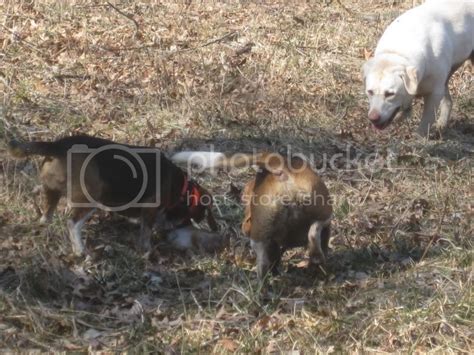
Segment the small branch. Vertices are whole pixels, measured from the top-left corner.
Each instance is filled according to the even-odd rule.
[[[25,44],[32,49],[38,53],[42,53],[35,45],[30,42],[23,39],[18,36],[14,31],[2,24],[0,24],[0,26],[10,33],[14,38],[17,41]]]
[[[102,50],[108,51],[114,53],[122,51],[130,51],[141,50],[151,48],[157,48],[158,46],[159,45],[152,43],[154,44],[147,44],[142,46],[128,47],[119,47],[115,48],[100,46],[95,46],[95,48],[98,48]]]
[[[435,232],[432,236],[421,257],[419,262],[423,261],[428,251],[431,247],[433,243],[438,236],[440,232],[442,224],[444,221],[445,216],[447,211],[449,199],[449,197],[446,197],[443,210],[438,224],[437,228]]]
[[[139,25],[137,21],[132,17],[134,16],[125,13],[121,10],[116,7],[116,6],[109,2],[107,2],[107,6],[108,5],[117,12],[121,15],[125,17],[134,23],[136,30],[135,34],[136,36],[139,32]]]
[[[201,45],[195,47],[180,49],[173,51],[162,51],[162,54],[167,55],[171,55],[179,53],[188,52],[200,49],[209,46],[213,44],[219,43],[238,34],[236,30],[228,33],[223,36],[209,41]],[[112,52],[129,51],[140,50],[150,48],[155,48],[159,46],[154,43],[152,44],[147,44],[142,46],[130,47],[125,47],[113,48],[99,46],[98,48]]]
[[[235,35],[239,32],[236,31],[233,31],[228,33],[223,36],[216,39],[210,41],[202,45],[197,47],[191,48],[188,50],[192,50],[205,47],[213,44],[221,42],[226,39]]]
[[[353,14],[352,11],[350,11],[347,7],[342,4],[340,0],[336,0],[336,1],[341,8],[347,13],[351,15]]]
[[[80,79],[84,80],[91,79],[91,76],[86,74],[82,75],[78,74],[57,74],[53,75],[54,78],[59,80],[70,79]]]

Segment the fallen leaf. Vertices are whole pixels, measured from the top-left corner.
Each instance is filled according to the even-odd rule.
[[[299,268],[304,268],[308,267],[309,261],[308,259],[305,259],[301,261],[296,264],[296,267]]]
[[[239,347],[239,344],[233,340],[229,338],[222,338],[218,343],[222,348],[228,351],[232,352],[236,351]]]
[[[369,49],[364,48],[363,50],[364,52],[364,58],[365,60],[369,60],[372,55],[373,55],[373,51]]]

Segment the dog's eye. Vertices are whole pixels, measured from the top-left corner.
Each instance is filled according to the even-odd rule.
[[[394,96],[395,93],[393,92],[385,91],[384,95],[386,99],[387,98]]]
[[[373,90],[368,90],[367,92],[368,96],[373,96],[374,94]]]

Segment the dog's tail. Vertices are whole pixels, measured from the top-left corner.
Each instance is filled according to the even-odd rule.
[[[287,179],[289,171],[300,171],[306,167],[310,166],[308,160],[302,156],[289,157],[285,157],[278,153],[267,152],[255,153],[251,154],[241,153],[228,154],[216,152],[194,151],[185,151],[175,154],[171,159],[176,163],[186,163],[190,167],[195,166],[201,169],[210,169],[212,173],[216,169],[247,168],[256,166],[261,171],[266,171],[277,176],[283,181]]]
[[[63,154],[64,150],[55,142],[40,142],[42,141],[34,142],[23,142],[16,140],[11,140],[8,145],[8,150],[11,155],[16,158],[25,158],[31,155],[50,156],[58,156]]]
[[[198,251],[203,251],[209,253],[215,253],[220,251],[229,244],[229,238],[218,233],[204,231],[196,229],[193,227],[183,227],[172,231],[168,234],[167,239],[168,243],[170,243],[173,248],[183,251],[191,250]]]
[[[248,167],[255,165],[262,165],[262,159],[266,153],[256,153],[252,154],[240,153],[229,154],[220,152],[192,151],[184,151],[174,154],[171,158],[172,161],[176,163],[187,164],[203,169],[239,168]]]
[[[190,164],[199,168],[205,169],[216,168],[221,168],[227,166],[227,158],[226,154],[219,152],[193,151],[185,151],[174,154],[171,159],[174,163]]]

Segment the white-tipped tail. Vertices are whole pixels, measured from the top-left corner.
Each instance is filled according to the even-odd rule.
[[[228,243],[228,239],[223,237],[218,233],[199,230],[193,227],[184,227],[170,231],[167,237],[167,240],[173,248],[182,251],[192,250],[196,252],[204,252],[213,253],[222,250]]]
[[[176,163],[182,163],[191,164],[200,168],[206,169],[211,168],[218,167],[222,166],[226,159],[225,154],[218,152],[194,151],[184,151],[174,154],[171,158],[171,160]]]

